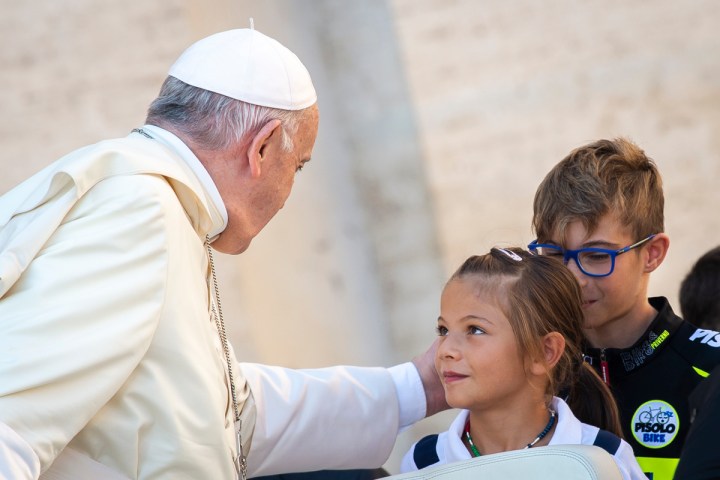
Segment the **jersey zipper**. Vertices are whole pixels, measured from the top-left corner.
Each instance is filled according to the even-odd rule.
[[[606,385],[610,386],[610,382],[609,367],[608,362],[606,358],[605,352],[605,348],[602,348],[600,352],[600,368],[603,381]]]

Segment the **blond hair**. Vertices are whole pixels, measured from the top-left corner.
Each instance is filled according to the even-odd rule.
[[[539,186],[534,199],[532,226],[540,242],[547,242],[558,232],[562,235],[570,222],[580,220],[588,232],[592,232],[605,214],[613,214],[638,239],[664,231],[664,199],[661,176],[654,162],[635,144],[624,137],[611,140],[600,140],[573,150],[549,172]]]

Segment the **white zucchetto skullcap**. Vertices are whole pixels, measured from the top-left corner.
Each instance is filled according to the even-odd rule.
[[[286,110],[301,110],[316,103],[317,97],[309,73],[297,56],[277,41],[251,28],[252,29],[235,29],[214,34],[198,41],[185,50],[170,69],[168,74],[187,84],[252,104]]]

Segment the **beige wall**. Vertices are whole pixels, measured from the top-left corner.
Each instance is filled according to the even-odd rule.
[[[533,192],[547,171],[573,148],[603,137],[627,136],[639,143],[658,164],[665,178],[667,231],[673,242],[667,261],[653,276],[650,293],[668,295],[674,303],[679,279],[697,255],[720,242],[720,216],[714,213],[720,194],[716,184],[720,171],[720,40],[715,26],[720,17],[720,4],[711,0],[687,3],[669,2],[573,2],[569,0],[481,2],[471,0],[443,1],[394,0],[394,10],[409,85],[417,110],[417,119],[423,141],[429,183],[438,216],[438,233],[446,272],[452,270],[468,254],[499,243],[524,243],[532,239],[529,229]]]
[[[533,192],[545,173],[572,148],[601,137],[624,135],[636,140],[657,162],[665,177],[667,230],[673,240],[669,256],[651,281],[651,294],[667,294],[675,304],[679,280],[698,254],[720,242],[720,190],[715,186],[720,173],[720,37],[716,34],[720,5],[713,1],[598,2],[548,1],[401,0],[350,2],[339,0],[316,0],[116,2],[112,0],[0,0],[0,108],[0,193],[71,149],[109,137],[122,136],[142,122],[147,104],[154,97],[172,60],[192,41],[214,31],[246,25],[252,15],[257,28],[287,44],[307,63],[320,96],[321,126],[312,164],[300,174],[291,200],[244,256],[220,258],[221,292],[234,343],[241,359],[295,366],[317,366],[339,363],[386,365],[409,358],[432,341],[439,294],[444,278],[466,257],[497,244],[526,244],[532,237],[529,227]],[[436,430],[448,422],[447,415],[403,434],[388,469],[397,469],[397,457],[420,433]]]

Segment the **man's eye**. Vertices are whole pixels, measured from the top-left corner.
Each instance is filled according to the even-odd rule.
[[[437,336],[446,336],[447,334],[447,328],[442,326],[440,326],[436,327]]]

